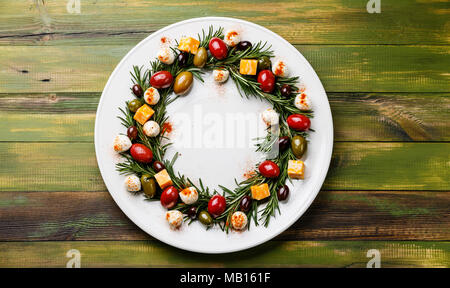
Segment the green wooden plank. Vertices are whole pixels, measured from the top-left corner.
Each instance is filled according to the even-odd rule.
[[[424,240],[445,241],[450,238],[450,223],[446,220],[450,215],[448,208],[450,204],[450,192],[398,191],[321,191],[308,211],[293,225],[279,236],[275,240]],[[1,192],[0,200],[0,241],[114,240],[147,240],[152,238],[137,227],[125,216],[112,199],[108,192]]]
[[[96,111],[101,94],[100,92],[70,93],[41,93],[32,92],[28,93],[16,93],[0,94],[0,113],[15,113],[24,114],[26,113],[53,114],[57,113],[61,116],[68,113],[77,114],[95,113]]]
[[[93,145],[92,143],[54,143],[49,144],[33,143],[2,143],[0,146],[0,158],[4,162],[0,167],[0,186],[3,191],[101,191],[106,190],[99,172]]]
[[[450,101],[450,93],[327,93],[333,114],[335,141],[450,141],[450,133],[448,117]],[[37,94],[0,94],[0,124],[0,141],[74,141],[93,142],[95,113],[99,99],[101,93],[73,93]]]
[[[327,91],[336,92],[422,92],[441,92],[448,91],[450,76],[447,65],[450,61],[450,49],[446,46],[347,46],[343,47],[333,46],[318,47],[312,45],[296,47],[309,61],[317,73]]]
[[[5,113],[0,113],[0,129],[2,132],[0,137],[1,141],[22,141],[26,142],[47,141],[69,141],[94,142],[94,132],[95,114],[27,114]]]
[[[85,241],[79,242],[63,241],[61,242],[6,242],[0,243],[0,267],[66,267],[66,263],[71,259],[66,256],[68,250],[77,249],[81,255],[80,261],[81,267],[255,267],[255,263],[260,267],[366,267],[367,262],[374,257],[367,257],[368,250],[377,249],[381,256],[381,267],[450,267],[449,242],[407,242],[373,241],[291,241],[285,242],[271,241],[250,250],[228,254],[216,255],[198,254],[175,249],[159,242],[151,241],[97,241],[93,242]]]
[[[337,143],[334,147],[333,156],[328,174],[323,189],[330,189],[355,190],[434,190],[449,190],[450,186],[449,151],[450,143],[379,143],[367,142],[349,143]]]
[[[448,117],[450,110],[450,94],[430,93],[404,93],[400,94],[392,93],[328,93],[329,100],[333,116],[335,141],[450,141],[450,124]]]
[[[220,16],[240,18],[265,26],[295,44],[422,44],[448,44],[450,37],[448,29],[448,5],[443,1],[410,1],[406,0],[386,1],[382,3],[382,14],[369,14],[366,9],[367,1],[324,0],[319,2],[314,0],[298,1],[287,0],[277,2],[252,0],[219,2],[215,1],[177,1],[176,3],[168,1],[135,1],[82,0],[80,14],[72,14],[67,11],[66,2],[40,1],[1,1],[0,6],[2,11],[9,11],[0,15],[0,45],[61,45],[74,44],[78,45],[135,44],[152,32],[173,23],[195,17],[210,16]]]
[[[343,142],[335,144],[331,166],[323,188],[327,190],[438,190],[445,191],[449,190],[450,184],[449,153],[450,143],[399,143],[365,142]],[[98,172],[93,143],[0,143],[0,157],[3,161],[0,171],[0,191],[107,191]]]
[[[448,71],[448,64],[450,60],[449,46],[372,46],[296,45],[297,49],[302,52],[316,70],[326,90],[332,92],[450,92],[448,83],[450,78]],[[67,92],[101,92],[110,74],[123,56],[130,50],[132,46],[123,46],[84,46],[50,47],[30,46],[0,47],[0,93]],[[146,63],[135,63],[141,65]]]

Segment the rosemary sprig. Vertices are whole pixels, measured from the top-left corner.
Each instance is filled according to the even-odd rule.
[[[224,28],[223,27],[219,27],[216,31],[212,25],[208,27],[208,33],[206,34],[204,29],[202,29],[202,35],[198,34],[198,39],[200,42],[199,48],[200,47],[208,47],[210,40],[215,37],[222,39],[224,38],[223,32]]]
[[[133,71],[131,72],[130,73],[132,77],[132,80],[133,84],[138,84],[143,90],[144,92],[148,87],[149,89],[149,70],[144,70],[142,73],[143,67],[133,66]],[[131,87],[130,90],[132,89]]]
[[[228,57],[223,60],[218,60],[213,57],[209,58],[207,65],[209,68],[214,67],[221,67],[231,65],[239,65],[241,59],[257,59],[264,56],[269,57],[273,57],[274,55],[272,49],[271,51],[271,46],[267,46],[267,42],[259,42],[249,49],[242,52],[237,52],[235,48],[231,49],[229,53]]]
[[[180,67],[178,59],[175,60],[173,64],[169,65],[163,63],[156,59],[152,61],[150,61],[150,73],[153,74],[160,71],[167,71],[171,73],[173,77],[175,77],[180,73],[184,71],[187,71],[192,73],[195,78],[202,82],[204,82],[203,76],[204,72],[199,68],[196,67],[192,65],[193,59],[192,61],[193,56],[189,54],[188,64],[184,67]],[[172,87],[168,87],[170,88],[166,88],[167,91],[172,92]],[[175,49],[173,49],[174,53],[177,53]]]
[[[274,146],[277,145],[276,143],[278,139],[279,138],[271,136],[272,132],[268,131],[266,136],[264,137],[259,137],[253,140],[258,141],[259,141],[261,142],[256,142],[255,146],[256,148],[256,152],[268,153],[274,149]],[[262,141],[259,140],[264,140]]]
[[[167,171],[169,175],[172,180],[174,186],[179,190],[181,190],[187,187],[187,185],[188,181],[186,180],[185,176],[180,174],[181,173],[176,174],[173,167],[179,155],[178,153],[175,153],[173,157],[170,161],[164,161],[165,166]]]
[[[138,162],[133,159],[130,155],[126,153],[122,153],[121,155],[126,158],[125,162],[120,163],[116,164],[116,168],[119,173],[123,175],[127,175],[136,174],[140,176],[142,176],[142,174],[148,174],[152,177],[154,176],[155,172],[152,168],[144,164]]]
[[[230,76],[234,81],[236,85],[241,96],[246,98],[255,97],[264,100],[268,101],[280,115],[281,119],[286,119],[286,117],[292,114],[302,114],[311,118],[313,116],[312,112],[308,111],[302,111],[297,108],[293,105],[293,98],[282,98],[280,90],[278,85],[273,94],[265,93],[259,88],[260,84],[256,80],[249,76],[245,76],[240,74],[237,67],[231,65],[231,66],[226,67],[230,72]],[[296,88],[295,84],[298,80],[298,77],[294,77],[283,80],[286,81],[284,82]]]
[[[117,117],[121,120],[121,124],[126,128],[127,128],[134,125],[134,120],[128,108],[128,102],[126,102],[126,106],[125,110],[119,107],[119,109],[122,113],[125,116],[119,116]]]
[[[260,175],[256,175],[235,185],[237,186],[234,191],[227,188],[221,185],[218,186],[223,190],[227,203],[227,208],[220,216],[215,219],[218,221],[224,221],[225,223],[224,230],[228,233],[232,214],[238,210],[242,198],[250,193],[250,187],[254,185],[258,185],[264,182],[264,178]],[[253,215],[257,209],[255,205],[252,205],[251,209],[248,213],[249,215]],[[259,225],[256,217],[249,217],[254,220],[255,225]],[[256,201],[253,202],[256,203]]]

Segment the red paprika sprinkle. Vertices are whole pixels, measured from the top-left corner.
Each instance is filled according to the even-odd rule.
[[[173,131],[173,127],[171,123],[170,122],[166,122],[164,123],[163,123],[162,127],[162,131],[163,135],[165,133],[169,134]]]

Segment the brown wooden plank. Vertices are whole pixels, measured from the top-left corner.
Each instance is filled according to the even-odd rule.
[[[1,10],[9,12],[0,14],[0,45],[81,45],[135,44],[152,32],[176,22],[196,17],[211,16],[220,16],[240,18],[265,26],[295,44],[430,44],[449,44],[448,20],[448,5],[443,1],[410,1],[406,0],[386,1],[382,2],[382,14],[369,14],[366,9],[367,1],[330,0],[318,1],[310,0],[300,1],[278,0],[275,5],[273,1],[246,0],[220,2],[214,1],[137,1],[82,0],[80,14],[70,14],[66,8],[66,2],[36,0],[38,1],[4,1],[0,4]]]
[[[356,240],[361,239],[382,240],[448,240],[450,236],[450,222],[446,220],[449,215],[450,196],[448,192],[398,191],[321,191],[318,197],[304,216],[299,219],[292,227],[279,237],[284,240],[297,239],[337,239]]]
[[[131,222],[121,211],[108,192],[91,193],[87,192],[1,192],[0,196],[0,227],[0,241],[43,240],[86,240],[90,239],[105,240],[131,240],[136,239],[143,240],[152,238]]]
[[[284,241],[291,240],[435,240],[444,241],[450,239],[450,223],[446,220],[450,215],[448,208],[450,204],[450,192],[398,191],[321,191],[318,197],[308,211],[293,226],[275,239]],[[0,241],[73,240],[140,240],[153,239],[132,223],[121,211],[107,192],[92,193],[88,192],[1,192],[0,200]]]
[[[334,124],[335,141],[450,141],[450,133],[448,117],[450,104],[450,93],[328,93]],[[95,113],[100,95],[99,93],[56,93],[42,94],[38,93],[24,94],[0,94],[0,118],[4,120],[0,122],[0,141],[78,141],[89,142],[93,141],[94,131]]]
[[[67,252],[72,249],[77,249],[81,256],[80,267],[219,267],[362,267],[366,267],[367,263],[373,256],[367,257],[368,250],[376,249],[380,252],[381,260],[381,267],[450,267],[449,242],[369,241],[271,241],[249,250],[235,253],[216,255],[210,255],[188,252],[173,248],[156,241],[52,241],[48,242],[6,242],[0,243],[0,250],[3,254],[0,258],[0,267],[57,267],[64,268],[72,256],[67,258]]]

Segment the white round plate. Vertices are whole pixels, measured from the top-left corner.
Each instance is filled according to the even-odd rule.
[[[331,157],[333,141],[333,122],[327,96],[317,75],[305,58],[290,44],[280,36],[261,26],[238,19],[217,17],[205,17],[175,23],[152,34],[135,46],[120,62],[111,75],[104,89],[98,107],[95,126],[95,147],[98,164],[105,183],[114,200],[126,215],[138,226],[152,236],[167,244],[190,251],[205,253],[226,253],[251,248],[272,239],[292,225],[306,210],[318,194],[327,173]],[[190,225],[184,223],[178,231],[170,229],[165,219],[165,210],[158,201],[144,201],[144,195],[133,195],[126,191],[123,183],[125,176],[119,175],[114,165],[122,160],[113,150],[112,142],[115,135],[127,132],[117,117],[121,114],[117,108],[125,106],[125,101],[133,98],[130,92],[132,81],[130,75],[133,65],[149,67],[149,61],[154,59],[161,46],[164,38],[172,42],[184,36],[196,37],[203,29],[207,30],[210,25],[216,27],[233,28],[241,31],[242,39],[255,43],[259,41],[268,41],[275,53],[275,57],[286,61],[291,75],[300,76],[306,93],[312,101],[314,116],[311,127],[316,131],[310,133],[307,155],[303,159],[306,166],[305,180],[294,180],[292,184],[287,181],[291,191],[288,201],[280,202],[281,213],[272,218],[268,227],[252,225],[249,231],[240,232],[232,231],[227,234],[218,227],[207,230],[197,221]],[[255,131],[240,131],[238,135],[234,128],[243,128],[239,124],[229,125],[228,116],[235,116],[239,113],[246,115],[257,115],[270,105],[260,100],[241,98],[231,78],[223,85],[215,84],[210,73],[205,73],[205,83],[195,80],[191,91],[168,106],[168,115],[173,121],[174,129],[170,136],[174,146],[169,149],[165,159],[170,159],[177,150],[181,154],[175,165],[175,170],[185,175],[196,182],[199,177],[213,190],[219,184],[229,188],[235,188],[234,179],[242,180],[245,172],[254,167],[261,155],[254,152],[255,148],[247,145],[255,134],[264,135],[264,126],[259,124],[260,116],[249,119],[250,126],[254,124]],[[185,121],[175,121],[176,115],[183,115],[189,118]],[[222,139],[223,133],[229,133]]]

